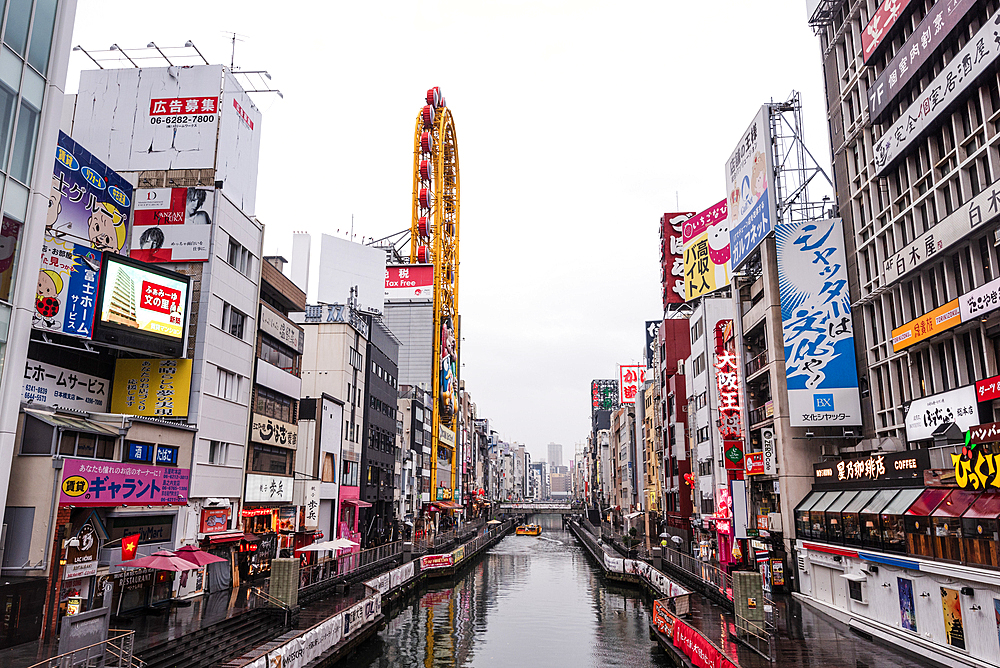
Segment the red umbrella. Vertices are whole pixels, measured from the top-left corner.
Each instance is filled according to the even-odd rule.
[[[161,550],[151,555],[133,560],[123,565],[132,568],[149,568],[159,570],[179,572],[198,568],[191,562],[182,558],[167,550]]]
[[[214,563],[226,562],[226,559],[213,555],[200,549],[194,545],[186,545],[175,551],[175,556],[179,557],[199,567],[209,564]]]

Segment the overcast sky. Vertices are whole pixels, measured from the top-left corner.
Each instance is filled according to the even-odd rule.
[[[175,2],[137,9],[134,1],[80,0],[73,42],[93,51],[110,47],[181,46],[190,38],[212,63],[231,63],[227,32],[239,33],[234,62],[239,69],[267,69],[284,96],[254,95],[263,116],[256,215],[266,224],[264,253],[290,256],[292,231],[313,233],[315,265],[319,233],[346,235],[353,214],[355,234],[378,237],[409,228],[414,121],[428,87],[441,85],[456,122],[461,171],[461,255],[459,309],[463,319],[462,375],[482,417],[488,417],[504,439],[526,443],[534,459],[545,459],[547,442],[563,443],[566,459],[589,432],[589,381],[616,377],[617,364],[640,361],[644,320],[662,317],[658,257],[658,221],[663,212],[700,211],[726,196],[723,165],[762,102],[785,100],[793,89],[803,94],[806,143],[821,162],[830,161],[819,43],[807,25],[804,0],[715,1],[468,0],[352,2]],[[76,92],[79,71],[93,66],[80,52],[72,54],[68,90]]]

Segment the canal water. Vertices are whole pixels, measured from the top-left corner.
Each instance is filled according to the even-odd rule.
[[[545,529],[540,537],[507,536],[449,586],[433,586],[393,615],[378,637],[364,644],[350,660],[350,665],[377,668],[408,666],[431,668],[472,667],[507,667],[526,668],[534,666],[613,667],[641,668],[672,665],[661,648],[649,639],[649,611],[638,590],[618,588],[602,580],[598,569],[588,558],[571,533],[562,529],[560,516],[544,515],[533,518]]]

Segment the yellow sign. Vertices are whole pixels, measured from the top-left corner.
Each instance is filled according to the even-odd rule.
[[[87,492],[89,488],[89,484],[85,478],[79,475],[75,475],[64,480],[62,484],[63,492],[68,496],[75,497],[80,496]]]
[[[154,417],[187,417],[192,369],[192,361],[185,359],[118,359],[116,365],[111,400],[111,412]]]
[[[916,343],[961,324],[961,316],[959,304],[959,300],[955,299],[932,311],[893,330],[891,334],[893,351],[897,352]]]

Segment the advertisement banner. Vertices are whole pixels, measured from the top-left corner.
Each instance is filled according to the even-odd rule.
[[[897,95],[951,34],[953,30],[976,4],[976,0],[938,0],[876,79],[873,85],[868,89],[870,122],[877,123],[883,112],[893,104]]]
[[[1000,52],[994,41],[994,33],[1000,25],[1000,11],[993,15],[923,90],[914,102],[908,106],[895,124],[884,133],[874,146],[874,160],[877,176],[881,176],[908,147],[936,122],[949,107],[964,95],[965,91],[983,75],[990,71]]]
[[[606,553],[604,553],[604,565],[607,571],[622,573],[624,572],[624,559],[620,558],[611,557]]]
[[[915,607],[912,588],[912,581],[908,579],[897,577],[897,585],[901,618],[901,627],[909,631],[917,632],[917,628],[915,612]]]
[[[678,618],[674,618],[673,629],[673,637],[674,645],[690,658],[693,665],[699,668],[717,668],[721,654],[712,643],[705,638],[700,632],[689,626]]]
[[[117,413],[154,417],[187,417],[193,361],[188,359],[173,360],[167,359],[120,359],[116,360],[114,381],[111,398],[111,411]]]
[[[92,523],[88,520],[75,535],[80,545],[76,546],[69,545],[66,549],[66,563],[62,579],[67,580],[96,575],[98,570],[98,558],[100,542],[97,532]]]
[[[901,487],[922,483],[924,471],[931,467],[927,449],[918,449],[891,453],[881,453],[837,461],[826,461],[814,464],[814,486],[818,489],[871,488],[884,486]]]
[[[661,320],[645,321],[645,338],[646,346],[645,350],[646,362],[646,369],[652,369],[656,358],[657,340]]]
[[[761,430],[763,469],[763,473],[769,475],[773,475],[777,473],[777,466],[775,445],[774,430],[772,427],[766,427]]]
[[[421,566],[421,570],[438,569],[451,567],[453,564],[452,560],[453,556],[450,552],[446,554],[430,555],[422,556],[420,560]]]
[[[32,407],[45,406],[99,413],[108,411],[108,388],[110,384],[108,380],[30,359],[27,359],[25,369],[22,390],[22,401],[32,404]]]
[[[682,240],[683,224],[695,214],[691,213],[664,213],[660,220],[661,252],[661,281],[663,288],[663,308],[667,310],[669,304],[679,304],[685,302],[683,245]]]
[[[1000,376],[995,376],[990,378],[978,381],[977,380],[975,385],[977,398],[979,402],[991,401],[1000,397]]]
[[[875,53],[880,45],[887,42],[893,28],[909,4],[909,0],[884,0],[869,21],[862,33],[863,58],[866,64]]]
[[[129,223],[132,205],[133,189],[131,184],[60,130],[57,148],[46,225],[45,237],[68,247],[77,245],[87,249],[125,254],[129,252]]]
[[[141,261],[153,263],[207,261],[210,256],[210,246],[211,226],[215,196],[215,189],[190,187],[184,188],[140,189],[136,191],[136,197],[131,250],[130,257]]]
[[[682,238],[684,269],[685,300],[688,301],[730,285],[730,247],[728,201],[724,199],[708,209],[697,214],[684,223]]]
[[[201,510],[200,533],[209,534],[223,532],[227,530],[228,527],[230,508],[205,508]]]
[[[730,261],[732,271],[738,269],[751,252],[771,233],[776,219],[776,205],[773,186],[774,175],[769,108],[765,105],[760,108],[755,118],[726,164],[726,178],[728,197],[728,220],[730,239]]]
[[[764,461],[762,452],[747,452],[744,458],[745,471],[746,475],[760,475],[764,474]]]
[[[898,352],[910,346],[961,324],[962,320],[959,304],[959,299],[955,299],[930,312],[891,331],[891,340],[894,352]]]
[[[244,500],[251,503],[280,502],[291,503],[293,490],[293,479],[289,477],[283,477],[270,475],[247,473],[246,478],[246,484]]]
[[[51,331],[75,337],[91,338],[101,271],[102,252],[85,245],[75,244],[68,240],[59,240],[46,235],[43,240],[41,265],[37,278],[35,309],[32,315],[32,328]]]
[[[166,275],[116,261],[108,261],[102,281],[104,288],[98,315],[101,322],[114,326],[134,329],[180,340],[183,336],[187,315],[188,293],[188,282],[177,280]]]
[[[64,462],[59,505],[114,507],[125,504],[134,505],[183,505],[187,504],[189,469],[73,459],[66,458]]]
[[[255,216],[255,200],[258,187],[258,170],[262,114],[242,85],[230,71],[225,71],[223,79],[223,86],[219,104],[219,129],[215,179],[223,181],[227,198],[250,217]]]
[[[946,641],[951,646],[964,650],[966,646],[963,621],[962,604],[959,590],[941,587],[940,590],[944,620]]]
[[[719,395],[719,428],[721,436],[724,441],[738,441],[742,438],[740,408],[740,385],[736,354],[730,350],[724,349],[717,353],[715,362],[717,387]]]
[[[593,380],[591,384],[592,404],[592,417],[595,412],[599,410],[614,410],[618,408],[619,392],[618,381],[614,380],[607,379],[603,380]]]
[[[783,341],[788,392],[790,426],[805,427],[817,424],[861,425],[861,411],[843,228],[841,218],[781,223],[776,231],[777,266],[781,307]]]
[[[964,294],[958,299],[962,322],[968,322],[976,318],[1000,308],[1000,279],[996,279]]]
[[[969,385],[964,387],[912,401],[905,409],[905,426],[907,440],[911,442],[930,439],[934,431],[943,424],[954,423],[963,433],[978,424],[978,405],[975,386]]]
[[[284,316],[265,303],[260,304],[259,324],[260,330],[301,354],[304,349],[304,330],[290,321]]]
[[[384,297],[385,301],[429,301],[433,299],[433,265],[413,265],[392,265],[386,266],[385,275],[385,288]]]
[[[252,422],[251,437],[254,442],[288,448],[295,448],[297,444],[297,425],[252,413]]]
[[[668,638],[673,638],[673,629],[674,617],[666,608],[666,601],[660,600],[655,600],[652,618],[652,622],[657,631]]]
[[[645,379],[645,369],[640,365],[619,365],[619,402],[621,405],[630,404],[635,404],[636,398],[641,392]]]

